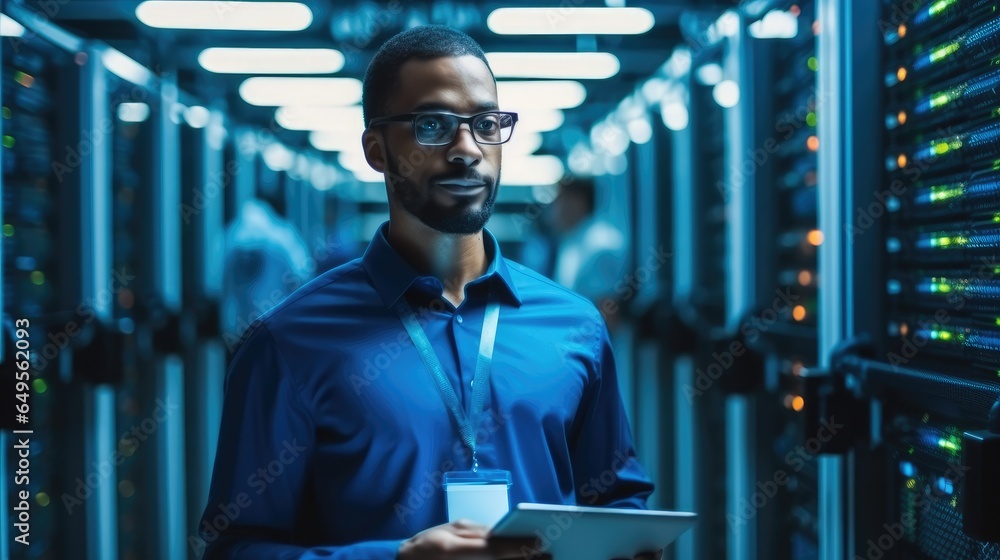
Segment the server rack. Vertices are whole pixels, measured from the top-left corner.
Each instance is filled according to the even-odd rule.
[[[1000,151],[994,105],[1000,15],[994,2],[961,1],[909,2],[884,1],[870,19],[878,21],[883,57],[875,69],[881,76],[881,178],[858,204],[849,232],[856,245],[879,253],[878,293],[868,294],[881,310],[870,331],[871,345],[841,356],[838,367],[858,378],[861,391],[873,399],[871,463],[881,482],[879,508],[869,518],[859,518],[856,551],[865,555],[884,551],[885,557],[907,559],[1000,558],[1000,537],[981,516],[985,496],[964,490],[973,478],[995,476],[997,466],[969,462],[967,432],[986,429],[989,409],[1000,393],[1000,334],[996,309],[1000,192],[995,184],[995,162]],[[867,304],[860,298],[853,301],[856,308]]]
[[[183,299],[186,316],[182,322],[185,335],[182,346],[185,375],[184,385],[187,421],[185,439],[187,497],[185,542],[189,557],[199,557],[203,546],[198,533],[199,523],[206,504],[221,420],[226,354],[221,335],[220,310],[222,291],[222,254],[224,242],[223,227],[227,192],[235,189],[237,164],[227,157],[234,145],[226,130],[222,111],[214,107],[199,127],[187,121],[181,125],[181,219],[182,248],[186,265],[183,270]]]
[[[713,373],[722,366],[713,360],[714,340],[725,331],[727,296],[725,165],[723,109],[712,99],[712,88],[700,83],[690,72],[682,77],[691,123],[674,137],[675,196],[673,209],[674,239],[678,239],[673,270],[673,300],[677,321],[677,351],[673,357],[673,387],[675,423],[675,461],[677,508],[699,513],[699,525],[678,540],[676,558],[724,558],[729,533],[725,520],[725,397]],[[712,62],[721,65],[723,52],[719,44],[692,52],[691,68]]]
[[[18,533],[11,515],[23,489],[29,492],[31,558],[59,558],[81,542],[80,515],[74,521],[65,513],[63,496],[74,494],[73,479],[84,466],[82,450],[75,435],[54,427],[78,422],[80,402],[64,382],[69,381],[66,358],[80,342],[80,334],[92,312],[83,302],[80,268],[84,256],[81,244],[79,205],[81,201],[80,109],[73,94],[81,75],[74,58],[77,41],[69,37],[52,38],[29,26],[23,36],[5,38],[2,49],[2,154],[2,239],[3,347],[0,354],[5,381],[4,396],[11,395],[2,430],[31,430],[27,435],[0,431],[4,479],[0,520],[4,526],[1,554],[16,558],[28,558],[28,548],[13,542]],[[9,437],[30,439],[30,473],[21,486],[14,479],[18,456],[6,454],[14,442]],[[13,399],[16,362],[27,365],[31,376],[25,380],[26,401]],[[13,418],[14,404],[28,404],[29,423],[21,425]],[[30,357],[16,350],[15,337],[30,344]],[[71,458],[63,464],[50,461],[57,453]],[[62,249],[75,249],[73,257],[64,258]]]
[[[823,97],[817,87],[817,23],[815,3],[778,1],[757,12],[758,17],[777,9],[797,18],[797,32],[794,37],[749,39],[745,54],[753,71],[742,88],[752,88],[757,102],[752,109],[756,118],[753,144],[744,154],[744,169],[753,170],[752,187],[758,191],[750,203],[756,205],[754,231],[758,240],[751,273],[758,283],[753,311],[740,325],[740,338],[761,357],[756,382],[758,405],[756,424],[759,440],[758,475],[753,494],[740,503],[741,512],[757,512],[757,557],[800,559],[819,557],[818,495],[818,464],[815,453],[803,446],[811,435],[803,414],[808,393],[805,374],[819,366],[818,251],[824,239],[818,227],[818,121],[823,115]]]

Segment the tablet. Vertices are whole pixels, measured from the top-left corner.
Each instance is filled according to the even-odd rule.
[[[696,523],[696,513],[683,512],[604,508],[527,503],[519,503],[494,525],[490,533],[491,537],[535,539],[534,550],[523,550],[527,559],[536,554],[551,554],[554,560],[608,560],[616,558],[632,558],[640,552],[654,551],[667,546]]]

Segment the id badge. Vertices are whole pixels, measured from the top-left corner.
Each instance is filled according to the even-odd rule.
[[[512,484],[510,471],[502,470],[481,470],[475,471],[456,471],[444,473],[444,487],[447,498],[447,508],[449,523],[463,518],[492,528],[509,510],[509,489]]]

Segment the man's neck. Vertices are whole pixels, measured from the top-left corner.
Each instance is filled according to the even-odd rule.
[[[444,297],[457,308],[464,299],[464,289],[466,284],[482,276],[488,267],[488,261],[482,231],[467,235],[442,233],[418,221],[398,221],[390,223],[386,240],[398,253],[421,273],[437,277],[444,286]]]

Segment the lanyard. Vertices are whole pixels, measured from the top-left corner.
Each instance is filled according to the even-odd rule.
[[[473,381],[472,409],[467,416],[432,347],[423,329],[417,321],[415,314],[402,295],[394,307],[427,369],[435,380],[443,401],[458,426],[462,440],[473,453],[473,469],[477,468],[475,428],[478,418],[482,411],[489,384],[488,380],[490,373],[499,315],[499,304],[491,287],[485,314],[477,363]]]

